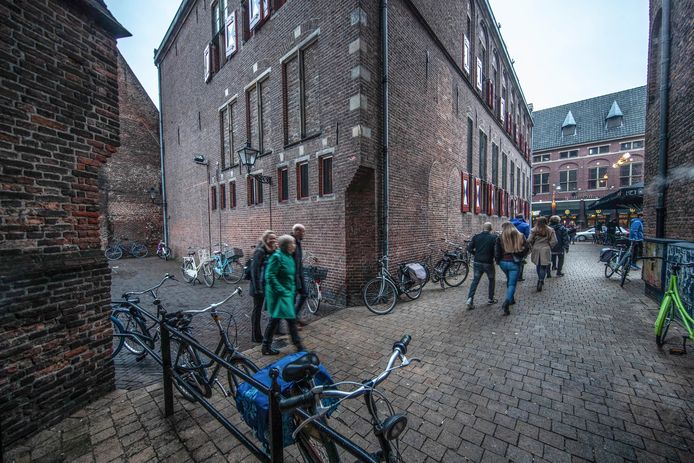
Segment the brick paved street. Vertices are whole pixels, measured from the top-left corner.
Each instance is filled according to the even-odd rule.
[[[419,365],[393,373],[382,389],[399,412],[406,412],[410,423],[400,446],[406,462],[462,461],[571,462],[593,461],[694,462],[694,354],[678,357],[656,347],[652,330],[657,306],[644,296],[641,280],[631,280],[622,290],[616,280],[607,281],[597,260],[598,248],[588,243],[574,246],[567,258],[566,277],[550,279],[541,293],[535,292],[535,272],[528,266],[510,317],[502,317],[500,308],[483,305],[487,282],[479,284],[476,311],[462,309],[469,281],[462,288],[443,291],[430,285],[418,301],[399,304],[391,315],[378,317],[359,307],[338,311],[304,329],[307,346],[316,351],[336,380],[359,380],[381,369],[394,341],[406,332],[414,337],[408,353],[423,360]],[[176,400],[176,414],[170,421],[163,418],[162,388],[159,383],[131,391],[118,390],[11,451],[6,461],[218,461],[254,461],[243,448],[199,407]],[[346,402],[330,421],[336,428],[375,451],[362,401]],[[218,395],[214,400],[234,422],[239,422],[234,408]],[[247,353],[262,364],[267,363],[255,347]],[[292,447],[286,461],[297,460]],[[501,297],[503,288],[499,285],[496,296]]]

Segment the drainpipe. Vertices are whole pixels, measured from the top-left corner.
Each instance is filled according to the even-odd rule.
[[[383,240],[382,247],[384,255],[388,255],[389,249],[389,155],[388,151],[389,141],[389,111],[388,88],[388,0],[381,0],[381,23],[382,55],[382,82],[383,96],[382,129],[383,133],[382,137],[383,151],[383,215],[382,219],[383,223]]]
[[[157,64],[158,76],[159,110],[159,131],[160,153],[160,169],[161,173],[162,195],[163,230],[163,240],[166,245],[170,247],[168,231],[168,210],[167,206],[165,166],[164,160],[165,158],[165,149],[163,133],[163,111],[162,98],[161,75],[160,63]]]
[[[657,193],[656,216],[656,238],[665,238],[665,204],[667,165],[668,139],[667,135],[668,125],[669,92],[670,42],[670,0],[662,0],[662,7],[661,30],[659,39],[661,48],[660,76],[659,132],[658,159]]]

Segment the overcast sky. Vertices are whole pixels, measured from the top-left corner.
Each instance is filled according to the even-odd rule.
[[[534,104],[534,109],[542,109],[646,84],[648,32],[648,0],[489,0],[497,20],[502,26],[501,30],[527,101]],[[153,61],[153,50],[158,47],[179,5],[178,0],[106,0],[107,5],[116,18],[132,33],[133,37],[120,39],[118,47],[154,102],[158,107],[157,73]]]

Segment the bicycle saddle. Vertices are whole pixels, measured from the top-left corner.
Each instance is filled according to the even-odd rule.
[[[310,378],[318,372],[319,368],[320,362],[316,354],[312,353],[308,353],[285,366],[282,372],[282,378],[288,382],[293,382]]]

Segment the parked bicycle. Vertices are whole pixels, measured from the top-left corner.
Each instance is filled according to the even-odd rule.
[[[303,257],[304,269],[304,282],[307,293],[306,306],[311,315],[317,313],[323,298],[321,287],[320,268],[318,267],[319,261],[316,257],[308,252],[305,252]]]
[[[104,252],[105,257],[109,260],[117,260],[121,258],[126,251],[132,256],[138,258],[142,258],[147,256],[148,250],[146,245],[137,241],[129,241],[127,237],[123,237],[119,240],[114,242],[107,246]]]
[[[234,284],[239,282],[242,278],[244,273],[244,266],[240,260],[244,255],[243,250],[239,248],[231,248],[227,243],[217,243],[212,255],[215,278],[222,278],[225,282]]]
[[[172,252],[171,250],[162,239],[158,244],[156,254],[162,259],[167,260],[172,257]]]
[[[315,354],[309,354],[285,366],[282,372],[282,378],[288,382],[294,382],[290,397],[279,400],[279,409],[285,412],[294,411],[292,417],[295,427],[292,435],[305,462],[314,463],[335,463],[340,461],[337,442],[360,461],[375,463],[384,462],[390,463],[403,461],[399,449],[399,438],[407,428],[407,416],[395,413],[391,403],[383,393],[376,389],[394,370],[406,367],[420,359],[405,357],[411,337],[407,335],[393,345],[393,351],[384,370],[376,376],[368,380],[359,382],[347,381],[326,385],[316,385],[313,379],[319,369],[319,360]],[[327,418],[345,401],[363,396],[370,417],[373,435],[377,438],[380,450],[371,453],[335,431],[327,425]],[[346,386],[358,386],[349,391],[338,389]],[[385,411],[378,404],[381,400],[385,406]]]
[[[185,281],[194,285],[196,281],[199,281],[199,276],[201,275],[204,282],[208,287],[212,287],[214,285],[215,277],[212,261],[210,258],[209,253],[206,249],[201,249],[196,252],[190,248],[189,248],[187,256],[183,257],[181,267],[182,274]],[[196,254],[198,257],[198,261],[196,261]]]
[[[426,259],[421,262],[426,271],[426,277],[423,286],[430,280],[435,283],[439,283],[443,290],[446,286],[453,287],[458,287],[464,282],[468,275],[469,271],[469,258],[463,246],[453,243],[455,247],[454,251],[440,250],[444,254],[436,263],[432,265],[433,253],[431,252],[432,244],[427,245],[430,251]]]
[[[364,303],[370,311],[378,315],[385,315],[393,310],[397,302],[399,296],[403,294],[411,300],[415,300],[420,296],[424,284],[424,280],[413,279],[410,275],[408,266],[413,264],[400,264],[398,268],[398,279],[396,280],[391,274],[388,269],[389,256],[383,256],[378,260],[379,272],[377,276],[367,282],[364,287],[362,293]]]
[[[606,249],[601,252],[601,261],[605,261],[605,277],[609,279],[613,274],[617,273],[621,277],[620,282],[620,286],[623,287],[631,267],[632,260],[633,244],[625,240],[617,241],[617,246],[614,248],[610,248]]]
[[[211,359],[207,362],[202,360],[206,355],[185,340],[174,335],[171,340],[171,363],[173,371],[195,391],[207,398],[211,397],[213,388],[217,386],[225,397],[235,398],[241,380],[227,368],[227,390],[221,383],[218,378],[222,366]],[[200,310],[186,310],[164,315],[165,319],[181,332],[192,337],[191,322],[195,315],[208,312],[217,328],[219,336],[219,341],[213,353],[249,376],[258,371],[258,367],[236,348],[236,332],[233,343],[229,335],[229,329],[233,322],[236,327],[232,313],[223,312],[228,316],[228,323],[225,329],[222,324],[220,313],[217,309],[235,296],[242,295],[242,290],[239,286],[235,291],[223,300]],[[184,398],[190,401],[196,401],[195,397],[175,380],[174,384]]]
[[[690,267],[694,266],[694,262],[688,263],[680,263],[665,261],[666,264],[670,266],[671,274],[667,289],[661,302],[659,312],[654,325],[657,345],[663,347],[671,324],[674,321],[684,328],[687,334],[683,338],[683,344],[682,351],[686,353],[686,343],[687,339],[694,340],[694,319],[693,315],[694,308],[686,308],[679,293],[678,282],[678,273],[684,267]]]
[[[147,352],[143,345],[153,349],[160,336],[158,323],[152,319],[150,325],[143,314],[145,310],[140,304],[140,299],[136,296],[149,294],[155,302],[158,298],[157,290],[168,280],[175,280],[174,276],[167,273],[158,285],[141,291],[132,291],[124,293],[121,300],[111,301],[111,319],[113,331],[112,358],[116,357],[121,350],[123,346],[140,360],[146,356]]]

